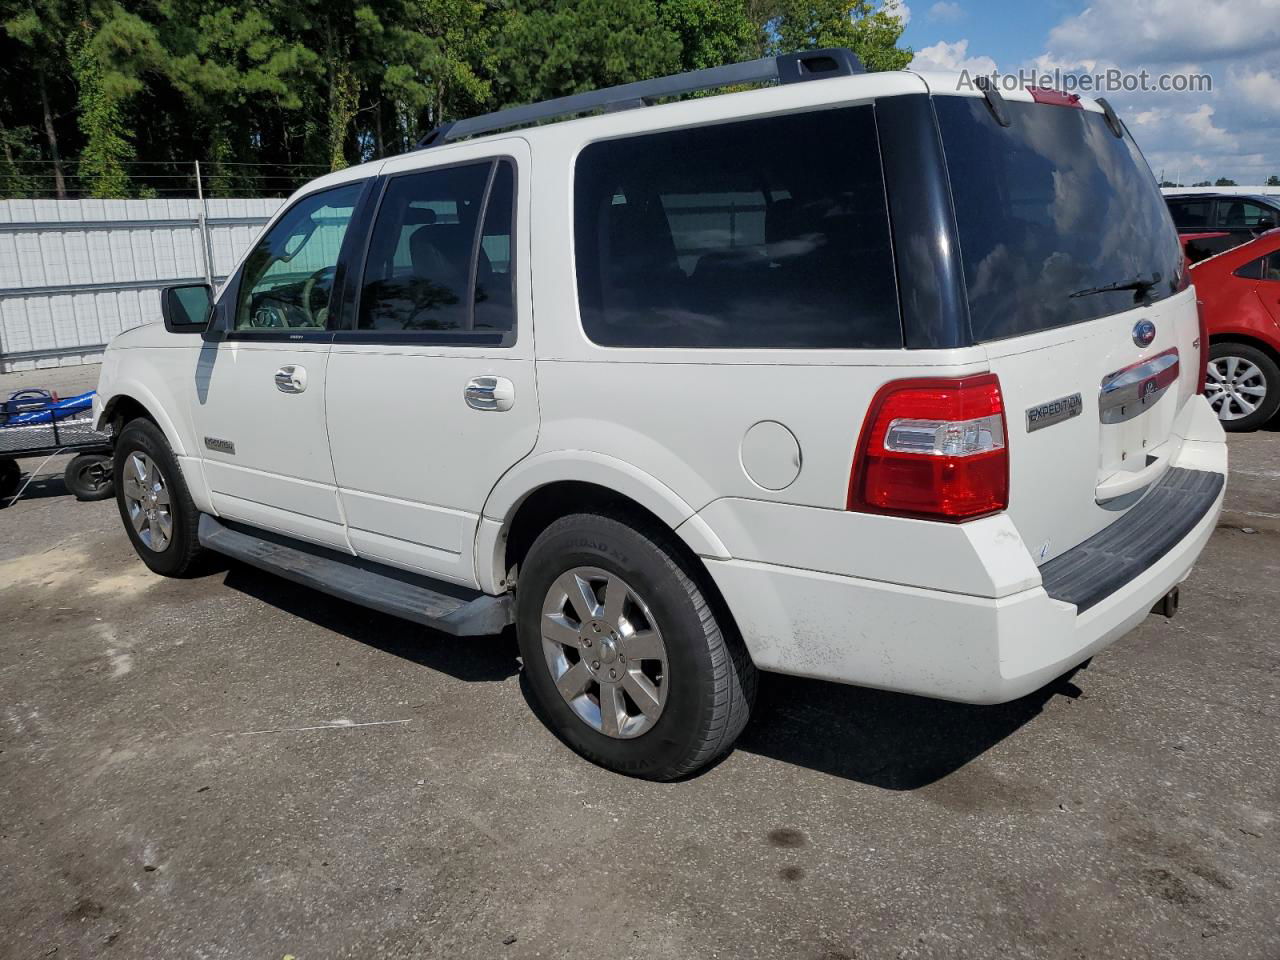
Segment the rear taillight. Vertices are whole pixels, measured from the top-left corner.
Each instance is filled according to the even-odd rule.
[[[872,400],[855,455],[847,505],[849,510],[953,521],[967,520],[1004,510],[1008,504],[1008,454],[1004,407],[998,379],[993,373],[955,379],[913,379],[890,382],[881,388]]]
[[[1196,393],[1200,395],[1205,394],[1208,361],[1209,357],[1209,338],[1207,322],[1202,301],[1197,300],[1196,304],[1198,320],[1198,339],[1197,344],[1199,349],[1198,364],[1196,369],[1197,381]]]

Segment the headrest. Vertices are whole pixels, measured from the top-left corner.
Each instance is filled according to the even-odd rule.
[[[433,209],[425,207],[414,207],[410,206],[405,212],[404,225],[428,225],[437,223],[437,214]]]

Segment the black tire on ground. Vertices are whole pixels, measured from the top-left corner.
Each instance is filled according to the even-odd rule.
[[[68,465],[64,473],[64,483],[68,490],[80,501],[98,501],[110,498],[114,493],[112,456],[108,454],[87,453],[76,456]]]
[[[113,477],[117,504],[126,532],[139,556],[152,571],[165,576],[182,577],[197,573],[204,553],[198,542],[197,531],[199,515],[172,450],[160,429],[150,420],[139,418],[129,422],[120,433],[115,444]],[[145,454],[159,469],[169,496],[169,505],[172,518],[171,537],[161,550],[154,550],[145,543],[132,523],[126,496],[125,469],[127,460],[135,453]]]
[[[1238,413],[1242,412],[1227,395],[1219,402],[1215,402],[1214,408],[1224,429],[1233,432],[1252,431],[1264,425],[1274,417],[1280,408],[1280,366],[1271,355],[1250,344],[1237,342],[1222,341],[1212,343],[1210,349],[1210,363],[1232,357],[1253,365],[1258,371],[1265,394],[1255,410],[1251,413],[1230,419],[1223,417],[1222,408]],[[1214,402],[1213,380],[1209,377],[1206,395]],[[1247,386],[1256,390],[1258,385],[1256,376]]]
[[[688,559],[669,530],[626,515],[586,513],[561,517],[538,536],[521,565],[516,593],[518,639],[527,680],[544,720],[557,735],[584,758],[619,773],[652,780],[670,780],[690,774],[728,752],[748,720],[757,685],[756,669],[727,613],[720,613],[702,583],[706,574]],[[612,738],[583,720],[558,691],[542,638],[543,607],[559,577],[576,568],[590,568],[622,579],[643,601],[661,634],[667,657],[665,706],[648,729],[629,739]]]
[[[17,461],[11,458],[0,458],[0,507],[7,506],[9,501],[18,491],[22,473]]]

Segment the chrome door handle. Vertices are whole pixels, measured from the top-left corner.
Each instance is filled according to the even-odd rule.
[[[469,380],[464,389],[464,399],[468,406],[474,409],[484,411],[507,411],[514,405],[514,387],[510,380],[501,377],[487,376],[479,376]]]
[[[301,366],[287,365],[278,369],[274,375],[275,384],[278,390],[285,393],[295,394],[303,392],[306,388],[306,370]]]

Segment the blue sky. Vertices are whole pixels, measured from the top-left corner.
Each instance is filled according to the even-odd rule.
[[[884,0],[888,6],[896,2],[906,23],[902,42],[916,52],[915,68],[1013,73],[1031,67],[1097,74],[1109,68],[1154,74],[1207,73],[1212,79],[1212,91],[1195,93],[1110,91],[1105,94],[1123,115],[1156,173],[1185,182],[1227,176],[1241,183],[1262,184],[1269,175],[1280,175],[1280,0],[1094,0],[1090,3],[1052,0]]]
[[[908,0],[911,15],[902,39],[904,44],[918,50],[942,41],[953,42],[959,39],[968,39],[971,50],[983,52],[1002,63],[1029,60],[1041,53],[1051,28],[1070,15],[1080,13],[1086,3],[987,1],[982,3],[954,0],[947,2]]]

